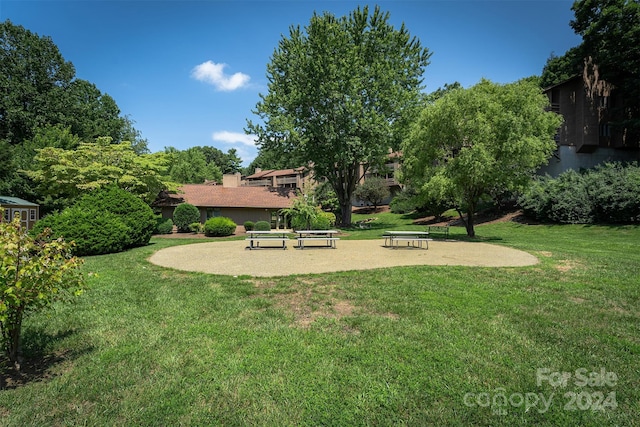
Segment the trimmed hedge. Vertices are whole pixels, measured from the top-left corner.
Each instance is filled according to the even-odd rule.
[[[173,230],[173,222],[171,218],[169,218],[165,219],[158,215],[156,229],[156,234],[171,234]]]
[[[254,230],[257,231],[267,231],[271,230],[271,226],[270,222],[266,221],[257,221],[254,225]]]
[[[525,214],[540,221],[566,223],[640,223],[640,169],[637,163],[625,165],[618,163],[607,163],[580,173],[573,170],[565,171],[556,178],[542,177],[534,181],[518,201]]]
[[[157,223],[152,209],[136,196],[124,190],[114,186],[95,190],[84,196],[74,205],[60,212],[48,215],[36,223],[31,232],[36,235],[45,228],[51,228],[53,238],[64,237],[65,240],[75,242],[73,253],[80,256],[104,254],[118,252],[131,247],[144,245],[148,244]]]
[[[156,220],[152,209],[141,199],[137,196],[127,191],[115,186],[110,186],[97,190],[93,191],[82,197],[74,206],[82,210],[91,211],[95,211],[99,213],[108,212],[112,213],[119,217],[125,225],[130,228],[130,233],[125,244],[125,248],[147,245],[156,227]]]
[[[187,203],[182,203],[177,206],[174,210],[173,217],[173,223],[177,226],[178,232],[190,232],[190,225],[200,221],[200,213],[199,209],[195,206],[191,204]]]
[[[206,236],[221,237],[228,236],[234,234],[237,225],[234,221],[229,218],[225,217],[215,217],[207,220],[204,225],[204,231]]]
[[[125,249],[131,229],[116,215],[109,212],[101,212],[83,210],[73,206],[59,213],[47,215],[35,224],[31,231],[35,236],[47,228],[52,228],[52,238],[62,237],[67,241],[73,241],[75,245],[72,250],[75,255],[81,256],[106,254],[120,252]]]
[[[255,223],[252,221],[245,221],[243,225],[245,229],[245,231],[251,231],[254,229]]]

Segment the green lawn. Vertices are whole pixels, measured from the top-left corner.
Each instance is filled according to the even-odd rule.
[[[195,241],[154,238],[151,245],[119,254],[87,258],[85,268],[99,275],[90,279],[90,290],[73,304],[26,319],[23,350],[30,360],[40,360],[36,368],[27,363],[21,385],[0,392],[0,424],[5,425],[399,425],[634,425],[640,416],[640,227],[574,226],[537,226],[502,223],[477,227],[478,239],[530,251],[541,259],[541,264],[525,268],[405,267],[330,274],[261,279],[180,272],[151,265],[145,259],[163,247]],[[411,218],[381,213],[371,230],[349,230],[349,238],[379,238],[384,229],[410,227]],[[561,372],[571,373],[565,385],[558,385]],[[452,230],[453,236],[463,238],[463,228]]]

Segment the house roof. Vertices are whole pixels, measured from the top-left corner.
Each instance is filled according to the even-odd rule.
[[[304,167],[299,167],[294,169],[270,170],[264,170],[255,173],[246,177],[245,179],[260,179],[269,178],[275,176],[279,177],[282,176],[287,176],[296,175],[305,169]]]
[[[4,196],[0,196],[0,204],[3,205],[27,206],[37,207],[38,205],[34,203],[16,197]]]
[[[290,207],[296,196],[293,189],[266,187],[224,187],[219,185],[187,184],[179,188],[177,194],[162,193],[153,205],[158,206],[175,206],[183,202],[199,207],[226,208],[263,208],[278,209]]]
[[[577,74],[566,79],[547,87],[543,88],[543,92],[547,92],[550,90],[555,88],[566,84],[576,79],[581,76]]]

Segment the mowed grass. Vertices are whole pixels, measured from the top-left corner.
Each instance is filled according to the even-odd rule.
[[[175,271],[150,264],[145,260],[159,248],[196,242],[154,238],[151,245],[119,254],[86,258],[85,270],[96,272],[88,291],[74,303],[27,319],[24,329],[24,349],[28,374],[10,381],[14,386],[0,392],[0,424],[5,425],[457,425],[634,425],[640,417],[640,227],[519,225],[511,222],[477,227],[479,240],[511,246],[533,253],[541,260],[538,265],[521,268],[489,268],[426,266],[272,278],[230,277]],[[347,238],[380,238],[383,229],[414,227],[409,217],[383,213],[372,230],[349,230]],[[536,381],[539,369],[572,374],[565,386]],[[575,371],[615,373],[604,385],[594,373],[591,384],[583,385]],[[551,403],[531,405],[534,394]],[[455,228],[451,235],[463,239],[464,230]]]

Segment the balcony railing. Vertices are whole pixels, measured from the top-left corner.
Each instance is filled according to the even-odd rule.
[[[271,186],[273,182],[269,179],[265,179],[263,180],[249,180],[244,182],[245,187],[246,186],[255,187],[264,187]]]
[[[295,177],[286,177],[282,178],[278,178],[277,177],[276,182],[278,186],[289,184],[296,184],[297,182],[297,178]]]

